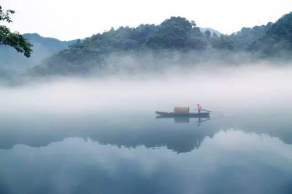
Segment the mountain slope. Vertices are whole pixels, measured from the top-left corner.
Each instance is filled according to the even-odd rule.
[[[108,57],[111,55],[118,56],[122,53],[132,55],[139,56],[144,53],[153,53],[161,59],[162,55],[158,55],[165,51],[169,52],[174,51],[186,52],[191,51],[203,51],[212,46],[213,43],[208,35],[200,30],[195,24],[182,17],[172,17],[157,25],[149,24],[141,25],[135,28],[125,27],[121,27],[117,29],[112,29],[107,32],[97,34],[78,42],[67,49],[63,50],[56,54],[46,59],[42,63],[31,70],[30,74],[48,75],[57,74],[61,75],[76,74],[85,74],[93,70],[99,69],[97,70],[103,69],[109,65],[120,63],[118,60],[112,60],[109,62]],[[221,39],[218,35],[216,41],[214,48],[227,49],[233,49],[231,43],[225,39],[223,35]],[[151,66],[155,66],[157,61],[152,61],[147,64],[143,64],[143,67]],[[163,58],[170,59],[175,56],[166,56]],[[136,57],[139,63],[143,63],[143,61],[138,59],[140,57]]]
[[[24,34],[23,36],[29,40],[33,45],[33,53],[32,53],[30,58],[27,58],[22,55],[24,54],[19,53],[14,49],[10,47],[2,45],[0,47],[0,69],[8,74],[18,74],[24,71],[26,68],[31,67],[38,64],[39,63],[45,58],[61,50],[68,48],[69,45],[74,43],[77,40],[69,41],[61,41],[57,39],[53,38],[48,38],[42,37],[38,34],[34,33],[32,34]]]
[[[277,22],[251,28],[242,28],[239,32],[228,35],[213,36],[207,31],[203,32],[200,28],[196,27],[195,22],[191,22],[184,18],[180,17],[172,17],[164,21],[158,25],[148,24],[139,26],[135,28],[125,27],[121,27],[117,29],[112,29],[106,32],[97,34],[77,42],[69,47],[45,59],[38,65],[28,71],[30,75],[44,76],[45,75],[82,75],[87,74],[93,71],[102,71],[108,68],[114,69],[118,68],[124,70],[124,67],[129,67],[131,72],[134,63],[135,69],[138,64],[144,70],[150,67],[156,69],[161,65],[168,68],[167,64],[194,64],[208,62],[216,62],[220,61],[224,63],[239,64],[252,61],[266,57],[273,57],[280,60],[284,53],[291,53],[292,49],[292,14],[290,13],[277,20]],[[151,53],[151,57],[145,57],[145,53],[147,54]],[[124,62],[122,56],[129,56]],[[287,58],[292,56],[285,54]],[[186,54],[192,52],[191,56]],[[176,52],[180,55],[172,54]]]
[[[253,52],[260,53],[262,57],[270,57],[279,56],[283,58],[283,59],[286,58],[290,59],[292,54],[292,12],[288,13],[283,16],[276,22],[272,25],[271,25],[270,29],[266,31],[264,35],[249,46],[249,50]]]
[[[245,28],[247,27],[242,28],[239,32],[233,33],[228,37],[233,41],[233,42],[237,44],[237,49],[240,50],[247,50],[251,44],[252,44],[260,38],[265,35],[265,34],[271,27],[273,23],[271,22],[270,22],[266,25],[256,26],[252,28]]]

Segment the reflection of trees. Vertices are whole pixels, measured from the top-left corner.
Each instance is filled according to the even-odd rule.
[[[43,121],[38,124],[34,123],[28,125],[14,124],[9,126],[6,122],[0,122],[3,127],[0,131],[0,149],[11,149],[14,145],[23,144],[34,147],[46,146],[53,142],[63,141],[64,138],[73,137],[80,137],[88,140],[88,138],[101,144],[108,144],[120,147],[122,146],[132,148],[143,145],[149,148],[159,147],[164,146],[178,153],[188,152],[196,148],[199,148],[205,137],[212,137],[221,129],[228,129],[237,126],[235,128],[249,133],[266,134],[273,137],[277,137],[287,144],[292,144],[292,134],[290,127],[289,121],[278,118],[272,119],[257,118],[251,116],[250,118],[246,117],[230,118],[222,118],[205,122],[197,127],[197,120],[190,120],[189,123],[176,123],[169,120],[165,122],[151,120],[145,124],[141,125],[134,120],[132,123],[117,125],[106,125],[97,120],[83,122],[79,120],[74,121],[59,121],[43,124]]]
[[[149,148],[165,146],[170,149],[178,153],[187,152],[191,151],[196,148],[199,148],[201,144],[206,136],[213,137],[216,131],[207,129],[203,130],[196,128],[185,130],[184,129],[180,130],[160,130],[160,129],[145,131],[146,130],[127,133],[122,132],[116,133],[112,135],[107,135],[103,136],[97,135],[90,137],[92,140],[97,141],[102,144],[108,144],[115,145],[120,147],[123,146],[131,148],[135,148],[137,146],[143,145]]]
[[[91,125],[91,129],[82,129],[78,128],[73,130],[66,129],[52,129],[39,132],[39,130],[31,130],[23,134],[19,133],[19,129],[13,129],[16,131],[9,129],[8,133],[0,135],[0,149],[11,149],[14,145],[23,144],[34,147],[39,147],[46,146],[53,142],[61,141],[65,138],[70,137],[80,137],[86,139],[88,138],[101,144],[108,144],[120,147],[122,146],[132,148],[143,145],[148,148],[151,148],[164,146],[178,153],[187,152],[199,147],[206,136],[213,137],[216,131],[209,128],[197,127],[193,124],[187,125],[181,125],[170,123],[172,124],[164,127],[166,128],[158,127],[157,129],[155,125],[150,125],[140,129],[110,129],[105,128],[101,129],[95,128]],[[20,131],[26,131],[25,129]],[[134,127],[128,126],[129,128]]]

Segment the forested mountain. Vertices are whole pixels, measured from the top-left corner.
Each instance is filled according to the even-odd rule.
[[[272,57],[277,56],[282,58],[286,58],[290,59],[292,55],[292,12],[290,12],[290,13],[283,16],[265,32],[262,36],[251,44],[249,48],[250,51],[256,52],[260,53],[263,57],[274,56]]]
[[[107,66],[107,59],[110,54],[118,54],[123,53],[140,55],[146,52],[153,52],[156,54],[166,51],[178,51],[182,52],[195,51],[204,51],[209,47],[213,47],[217,49],[234,49],[234,45],[229,41],[227,36],[218,37],[215,33],[214,37],[208,29],[203,34],[193,21],[188,21],[187,19],[180,17],[172,17],[167,19],[159,25],[145,24],[139,26],[135,28],[125,27],[121,27],[115,30],[113,28],[107,32],[96,34],[82,41],[77,41],[76,44],[70,46],[70,48],[63,50],[56,54],[46,59],[39,65],[30,71],[31,74],[41,74],[45,75],[50,74],[80,74],[87,73],[93,69],[100,68]]]
[[[274,23],[270,22],[266,25],[256,26],[252,28],[245,28],[247,27],[242,28],[239,32],[233,33],[229,36],[230,40],[237,44],[237,50],[248,50],[251,45],[260,38],[265,35],[266,32],[270,29],[273,24]]]
[[[75,43],[75,40],[69,41],[61,41],[54,38],[50,38],[42,37],[38,34],[35,33],[31,34],[25,34],[22,36],[33,44],[33,52],[29,58],[23,57],[23,54],[16,51],[14,48],[2,45],[0,45],[0,77],[6,74],[17,74],[23,72],[27,67],[31,67],[41,62],[41,60],[56,53],[61,50],[68,48],[69,45]]]
[[[278,58],[282,57],[284,53],[291,53],[292,37],[292,12],[277,20],[277,22],[251,28],[244,28],[240,31],[229,35],[218,35],[207,30],[203,33],[196,25],[194,21],[190,21],[181,17],[172,17],[166,20],[159,25],[145,24],[139,26],[135,28],[125,27],[115,28],[103,33],[99,33],[87,38],[83,41],[79,40],[68,48],[60,51],[44,60],[37,66],[29,71],[29,75],[48,75],[85,74],[94,69],[101,70],[113,62],[108,60],[109,56],[119,56],[127,54],[133,56],[141,56],[146,53],[150,52],[161,59],[165,51],[169,53],[176,51],[180,53],[192,53],[198,57],[191,63],[200,62],[211,58],[215,52],[221,53],[216,55],[227,61],[231,53],[238,53],[243,52],[253,54],[254,57],[263,58],[273,57]],[[173,56],[166,56],[165,58],[169,59]],[[153,65],[153,61],[147,65]],[[285,55],[287,59],[290,55]]]

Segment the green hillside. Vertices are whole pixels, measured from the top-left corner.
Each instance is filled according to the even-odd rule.
[[[96,34],[82,41],[78,41],[67,49],[63,50],[56,54],[46,59],[39,65],[30,71],[31,74],[47,75],[54,74],[82,74],[90,72],[92,69],[101,68],[107,65],[107,59],[110,54],[114,54],[118,55],[121,53],[125,54],[138,55],[147,52],[153,52],[156,54],[166,51],[178,51],[182,52],[195,51],[203,51],[210,47],[217,49],[224,49],[233,50],[234,46],[229,40],[227,36],[213,36],[207,31],[203,34],[193,21],[189,21],[181,17],[171,17],[163,22],[159,25],[144,24],[135,28],[125,27],[121,27],[117,29],[112,29],[107,32]]]
[[[277,56],[283,58],[290,59],[292,55],[292,12],[290,12],[290,13],[283,16],[274,24],[270,27],[268,31],[262,35],[259,39],[255,41],[249,46],[249,50],[253,52],[257,52],[259,53],[264,57],[269,57],[273,56],[273,57]]]
[[[232,63],[240,63],[244,60],[255,59],[282,59],[284,52],[286,59],[292,56],[286,53],[291,53],[292,37],[291,39],[292,21],[292,12],[280,18],[275,24],[270,22],[266,25],[258,26],[251,28],[242,28],[241,31],[228,35],[218,35],[207,30],[201,31],[194,22],[181,17],[171,17],[158,25],[148,24],[142,24],[135,28],[125,27],[121,27],[117,29],[112,29],[106,32],[96,34],[82,41],[78,40],[75,44],[45,59],[39,65],[29,70],[29,75],[64,75],[87,74],[93,70],[99,71],[104,69],[113,63],[120,63],[111,56],[118,57],[128,55],[134,57],[138,60],[146,53],[151,53],[154,61],[148,62],[148,66],[155,66],[157,62],[154,57],[160,60],[165,59],[169,64],[173,58],[173,55],[164,55],[167,53],[178,52],[183,55],[188,53],[192,53],[192,61],[188,62],[195,64],[199,62],[211,60],[221,60]],[[241,52],[249,55],[248,57],[240,55]],[[184,57],[180,57],[180,61],[185,61]],[[234,57],[237,54],[242,57]],[[147,66],[147,64],[142,65]]]

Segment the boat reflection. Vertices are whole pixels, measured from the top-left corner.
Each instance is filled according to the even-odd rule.
[[[208,120],[211,120],[210,115],[210,111],[203,109],[202,110],[199,104],[198,105],[198,111],[197,113],[193,112],[190,112],[190,108],[188,107],[174,107],[174,111],[173,112],[169,112],[155,111],[156,114],[158,114],[158,116],[156,116],[156,119],[170,118],[173,118],[175,123],[190,123],[190,118],[198,118],[198,125],[196,126],[200,126],[201,123]],[[206,118],[206,120],[202,120],[202,118]],[[205,112],[202,112],[203,111]]]
[[[200,126],[202,122],[208,121],[219,118],[223,117],[223,115],[218,116],[213,118],[210,117],[210,115],[202,115],[198,116],[197,114],[197,116],[191,115],[183,115],[185,116],[179,115],[175,115],[177,116],[171,115],[160,115],[156,116],[156,119],[173,119],[175,123],[190,123],[190,119],[193,118],[197,118],[198,120],[193,122],[197,123],[197,126]]]

